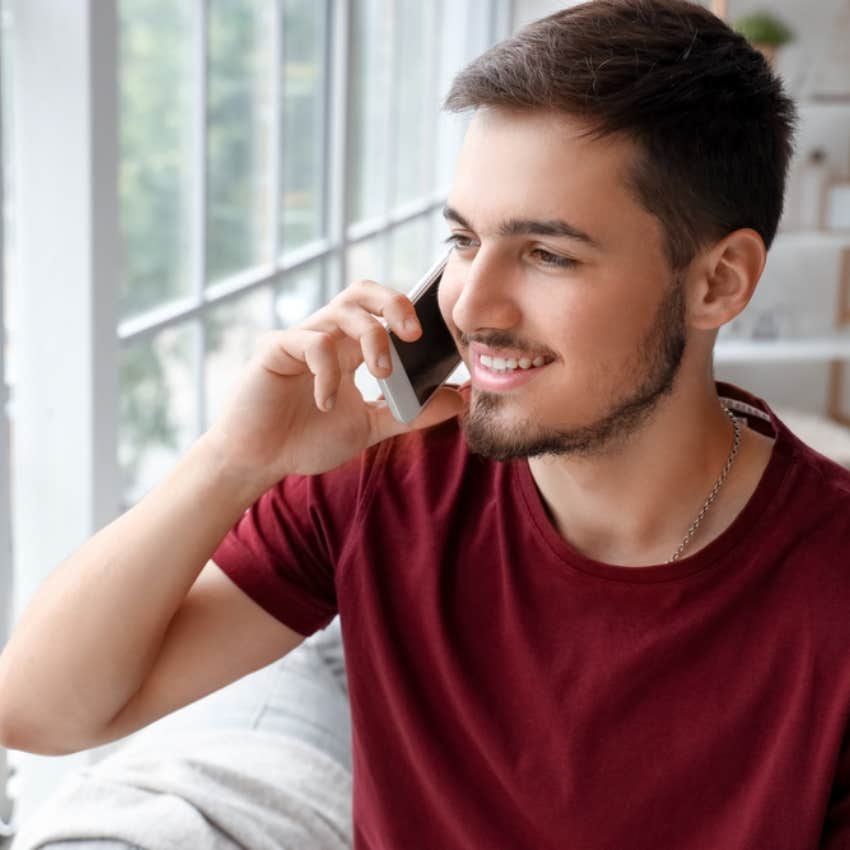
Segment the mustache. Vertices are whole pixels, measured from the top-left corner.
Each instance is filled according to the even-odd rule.
[[[465,349],[473,342],[492,348],[518,349],[529,353],[534,356],[542,356],[548,359],[556,359],[557,355],[549,349],[529,340],[514,335],[505,331],[491,331],[493,332],[467,334],[462,332],[458,334],[459,343]]]

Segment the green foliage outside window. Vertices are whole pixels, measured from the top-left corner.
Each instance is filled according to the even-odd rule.
[[[133,316],[189,292],[189,267],[187,166],[189,162],[190,94],[187,88],[190,78],[190,4],[161,0],[121,0],[119,7],[120,20],[119,65],[120,144],[119,197],[121,215],[122,281],[118,305],[122,317]],[[145,447],[153,443],[175,447],[176,428],[170,418],[170,395],[152,342],[145,342],[123,352],[119,362],[120,412],[123,445],[131,448],[121,458],[124,491],[135,480]]]
[[[207,192],[205,261],[207,283],[267,260],[268,166],[273,153],[267,149],[271,109],[283,109],[284,130],[280,187],[283,248],[292,249],[323,234],[322,182],[323,178],[324,4],[313,0],[288,0],[284,5],[284,68],[271,69],[269,34],[271,3],[266,0],[213,0],[209,3],[205,173]],[[199,164],[193,125],[197,103],[192,4],[161,0],[120,0],[120,161],[119,182],[122,246],[122,283],[119,298],[120,316],[127,318],[191,294],[195,284],[191,276],[192,201]],[[165,364],[195,355],[184,334],[133,345],[123,352],[119,362],[121,443],[121,463],[125,492],[131,489],[149,446],[180,449]],[[207,354],[220,348],[224,329],[215,310],[203,318]],[[271,73],[282,74],[283,103],[269,103]]]

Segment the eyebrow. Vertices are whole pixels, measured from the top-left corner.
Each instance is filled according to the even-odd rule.
[[[541,220],[511,218],[501,223],[498,229],[498,236],[538,235],[570,238],[584,243],[593,248],[601,249],[601,245],[590,235],[576,227],[562,220],[557,219]],[[448,220],[453,221],[466,229],[474,230],[462,215],[447,204],[443,209],[443,216]]]

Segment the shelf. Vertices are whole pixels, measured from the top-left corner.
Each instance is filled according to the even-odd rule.
[[[746,339],[722,338],[716,341],[714,363],[790,362],[828,362],[834,360],[850,359],[850,335],[835,334],[818,337],[791,339]]]
[[[775,238],[773,245],[770,250],[779,242],[787,244],[796,242],[807,243],[805,242],[828,244],[839,246],[846,245],[850,248],[850,229],[834,230],[788,229],[778,229]]]
[[[850,106],[850,93],[837,93],[835,94],[817,94],[809,95],[804,99],[799,100],[797,103],[798,107],[804,108],[810,106]]]

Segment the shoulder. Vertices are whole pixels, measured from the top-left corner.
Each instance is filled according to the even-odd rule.
[[[787,452],[789,459],[783,481],[772,495],[776,507],[769,515],[774,542],[781,549],[783,562],[801,567],[798,574],[803,585],[796,585],[800,591],[806,586],[805,596],[817,601],[818,610],[840,612],[840,618],[850,624],[846,614],[850,601],[850,470],[823,455],[794,435],[783,425],[778,448]]]
[[[789,466],[790,476],[795,482],[797,488],[805,488],[806,492],[818,494],[810,506],[813,511],[833,509],[840,506],[845,507],[850,503],[850,470],[826,456],[804,442],[783,425],[784,431],[782,445],[790,453],[791,461]]]
[[[288,502],[299,502],[306,511],[327,510],[352,516],[373,502],[375,495],[410,497],[413,492],[430,489],[438,485],[445,490],[447,480],[487,468],[489,462],[470,454],[465,440],[460,418],[456,417],[431,427],[407,432],[377,443],[338,467],[317,475],[291,476],[282,480],[276,487],[278,497]]]
[[[846,506],[850,497],[850,470],[828,457],[801,438],[796,427],[797,421],[791,417],[792,428],[762,399],[730,384],[718,382],[718,390],[724,401],[734,410],[747,416],[754,436],[769,438],[772,443],[772,451],[767,452],[768,462],[766,478],[770,479],[773,491],[769,495],[773,505],[814,515]],[[802,431],[809,439],[815,432],[808,428]]]

